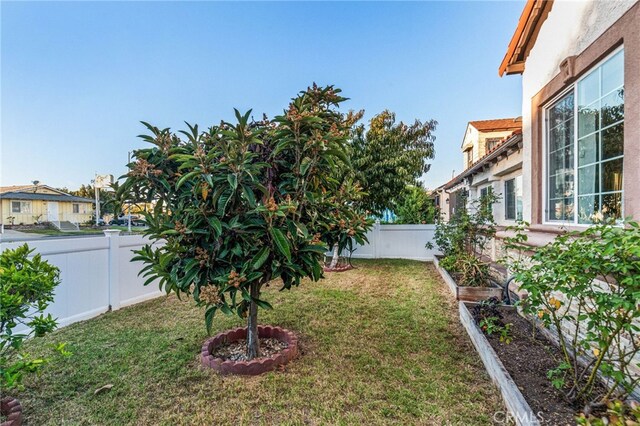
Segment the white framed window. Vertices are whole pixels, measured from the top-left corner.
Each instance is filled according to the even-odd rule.
[[[12,201],[11,204],[11,212],[14,213],[23,214],[27,214],[31,213],[31,202],[29,201]]]
[[[72,213],[76,214],[80,213],[80,204],[78,203],[73,203],[72,206]]]
[[[486,198],[493,193],[493,191],[492,185],[488,185],[481,188],[480,187],[478,199],[480,201],[479,208],[485,209],[486,213],[492,212],[493,207],[493,203],[489,202],[491,201]]]
[[[622,168],[624,139],[624,50],[620,48],[591,70],[545,109],[545,194],[545,221],[550,222],[567,222],[575,224],[589,224],[604,220],[621,220],[623,216],[623,172]]]
[[[510,220],[523,220],[523,204],[522,181],[522,176],[518,176],[516,177],[505,181],[505,187],[504,191],[505,195],[505,219]]]

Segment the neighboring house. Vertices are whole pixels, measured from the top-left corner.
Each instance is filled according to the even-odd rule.
[[[28,225],[43,222],[50,222],[59,226],[60,222],[69,222],[75,224],[83,223],[91,220],[93,213],[93,200],[72,195],[45,185],[23,185],[21,186],[0,187],[0,223],[4,225]]]
[[[523,106],[523,217],[531,224],[532,236],[544,241],[544,234],[556,232],[560,229],[579,229],[602,219],[621,221],[625,216],[640,219],[640,3],[636,0],[575,2],[528,0],[499,70],[499,74],[522,74]]]
[[[464,171],[445,184],[437,188],[433,193],[442,218],[446,221],[461,209],[468,208],[470,201],[478,199],[490,191],[500,196],[500,200],[492,205],[494,219],[500,225],[510,225],[523,218],[522,187],[522,141],[521,126],[522,122],[520,118],[510,118],[469,122],[461,147],[465,166]]]

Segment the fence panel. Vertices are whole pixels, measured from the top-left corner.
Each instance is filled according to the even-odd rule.
[[[426,250],[425,245],[429,242],[433,242],[435,231],[435,225],[410,224],[406,225],[382,225],[377,222],[367,234],[369,243],[361,246],[359,244],[353,254],[353,258],[398,258],[427,261],[432,261],[433,257],[437,250]]]
[[[118,231],[106,230],[104,236],[32,240],[28,241],[28,245],[48,261],[60,269],[61,284],[55,289],[54,301],[45,312],[57,318],[61,327],[75,322],[94,317],[111,309],[115,310],[133,304],[162,295],[156,283],[152,282],[147,286],[143,285],[145,278],[137,275],[143,264],[130,261],[134,255],[133,251],[151,242],[148,238],[138,235],[120,236]],[[428,261],[433,259],[434,252],[426,249],[425,244],[433,239],[435,225],[384,225],[376,224],[368,234],[369,244],[358,246],[353,255],[354,258],[401,258]],[[0,250],[13,249],[26,243],[22,242],[0,243]],[[23,329],[15,332],[27,331]]]
[[[118,271],[119,301],[121,306],[126,306],[141,302],[145,300],[159,296],[164,293],[159,290],[157,281],[153,281],[146,286],[143,285],[147,278],[138,275],[143,264],[140,262],[132,262],[131,260],[135,255],[132,251],[139,249],[144,245],[150,242],[148,238],[136,235],[122,236],[119,238]]]

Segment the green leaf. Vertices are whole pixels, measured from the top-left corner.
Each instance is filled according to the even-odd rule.
[[[205,313],[205,320],[207,333],[209,334],[211,333],[212,323],[215,314],[217,309],[217,306],[213,306],[209,308],[208,308]]]
[[[227,177],[227,179],[229,183],[233,190],[236,190],[238,185],[237,175],[235,173],[233,174],[229,174]]]
[[[269,251],[268,247],[263,247],[254,257],[251,262],[253,269],[256,270],[260,268],[264,263],[267,259],[269,255]]]
[[[209,216],[211,217],[208,217],[208,221],[211,227],[213,228],[216,233],[216,237],[220,236],[222,233],[222,225],[220,221],[217,217],[213,216]]]
[[[275,228],[271,228],[270,233],[279,251],[286,257],[289,262],[291,261],[291,257],[290,246],[288,241],[284,235],[279,229]]]
[[[273,309],[272,305],[267,302],[263,300],[255,299],[257,298],[252,298],[252,301],[256,303],[260,308],[265,309],[271,310]]]

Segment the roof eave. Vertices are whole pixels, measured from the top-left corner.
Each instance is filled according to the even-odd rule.
[[[552,6],[554,0],[528,0],[518,22],[518,24],[509,44],[507,51],[499,67],[499,76],[517,74],[521,74],[524,72],[526,59],[537,38],[538,33]]]

